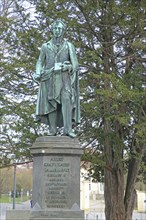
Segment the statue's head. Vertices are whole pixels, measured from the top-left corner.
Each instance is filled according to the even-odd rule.
[[[61,37],[63,34],[64,36],[64,34],[66,30],[66,24],[60,19],[58,19],[54,21],[51,26],[51,30],[54,36],[57,37]]]

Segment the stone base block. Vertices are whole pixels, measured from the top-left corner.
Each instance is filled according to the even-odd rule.
[[[76,211],[70,210],[41,210],[37,211],[23,210],[8,210],[6,216],[6,220],[84,220],[84,212],[81,210]]]
[[[30,219],[28,220],[82,220],[84,219],[84,215],[83,211],[79,210],[80,211],[64,210],[45,210],[41,211],[33,211],[30,215]]]

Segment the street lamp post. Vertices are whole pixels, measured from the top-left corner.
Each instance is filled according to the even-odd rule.
[[[13,160],[14,173],[13,182],[13,209],[15,209],[15,207],[16,201],[15,203],[16,197],[16,171],[17,165],[22,163],[23,162],[25,157],[19,158],[21,159],[16,159],[16,155],[14,154],[8,154],[7,156],[8,158]]]
[[[14,174],[13,187],[13,209],[15,209],[15,205],[16,193],[16,163],[14,163]]]

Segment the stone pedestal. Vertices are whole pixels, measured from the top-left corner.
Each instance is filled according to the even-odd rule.
[[[32,199],[33,207],[27,216],[26,214],[28,220],[84,220],[84,212],[80,210],[80,157],[84,151],[80,148],[79,143],[77,138],[73,139],[69,137],[64,136],[60,136],[50,137],[46,136],[37,138],[35,142],[31,148],[31,153],[33,156],[33,186]],[[21,218],[23,220],[23,214]],[[6,219],[9,220],[9,218]]]
[[[61,137],[55,136],[57,137],[39,137],[31,148],[31,152],[33,156],[33,193],[32,197],[33,207],[37,203],[42,209],[53,208],[67,209],[71,209],[74,204],[80,205],[80,157],[83,149],[79,148],[79,144],[77,139],[72,139],[68,137]]]

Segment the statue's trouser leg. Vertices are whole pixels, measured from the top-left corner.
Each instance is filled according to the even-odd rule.
[[[50,129],[50,134],[51,134],[55,135],[57,131],[57,111],[52,111],[54,112],[49,113],[49,116],[48,114],[50,128],[49,131]]]
[[[72,131],[72,111],[71,98],[71,94],[67,91],[62,91],[61,96],[62,110],[63,120],[64,130],[64,134],[70,134],[68,133]]]

